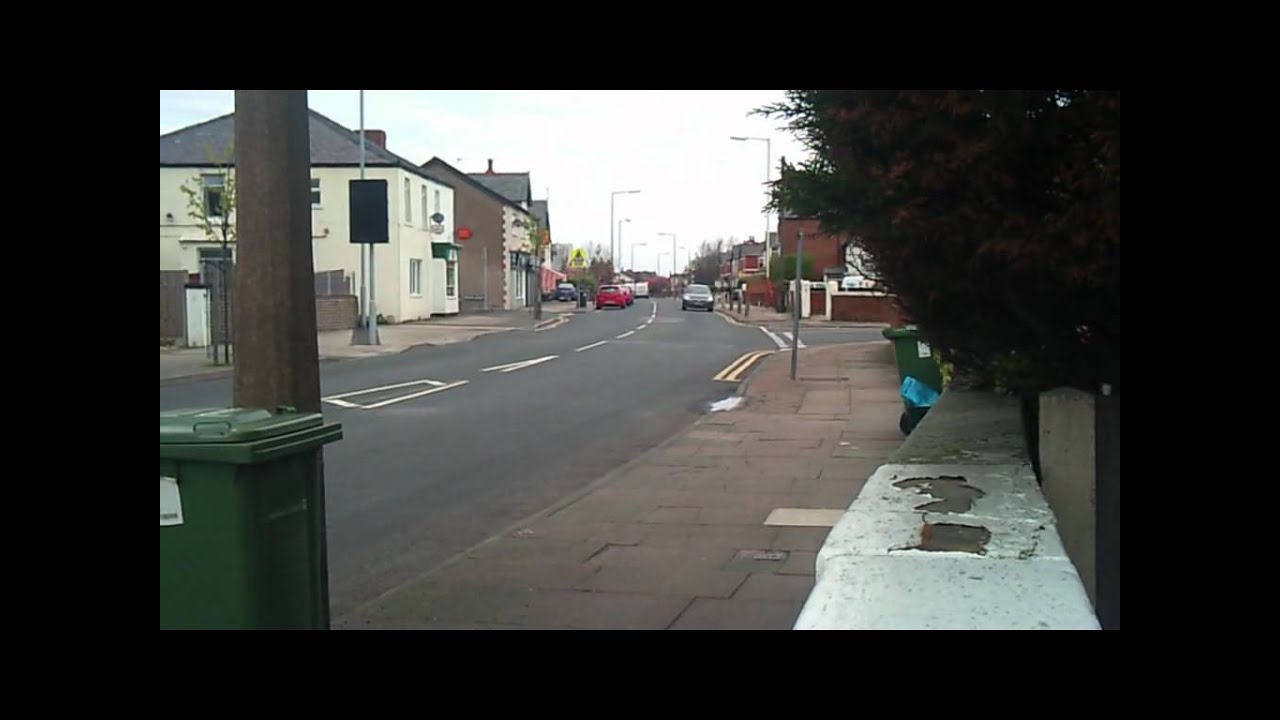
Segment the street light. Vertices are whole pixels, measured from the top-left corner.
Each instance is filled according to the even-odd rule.
[[[660,276],[661,262],[661,258],[667,255],[672,255],[671,252],[664,251],[659,253],[658,258],[658,268],[657,272]],[[673,254],[673,270],[675,264]]]
[[[672,233],[659,232],[658,235],[664,237],[670,237],[672,241],[672,255],[673,259],[672,272],[671,274],[675,275],[675,268],[677,263],[676,250],[676,234]]]
[[[610,227],[611,236],[610,241],[610,260],[616,263],[617,261],[614,251],[614,246],[615,240],[613,235],[614,231],[615,207],[615,200],[617,195],[634,194],[642,192],[638,190],[614,191],[611,192],[611,204]],[[621,248],[619,243],[619,255]],[[615,273],[617,269],[615,266]]]
[[[620,260],[620,258],[623,245],[622,236],[622,226],[623,222],[631,222],[630,218],[626,218],[624,219],[618,219],[617,224],[618,228],[617,237],[618,255]],[[619,272],[619,268],[615,267],[614,270],[615,273]]]
[[[635,252],[636,247],[643,247],[647,246],[647,243],[633,243],[631,250],[631,262],[630,267],[633,272],[636,266],[635,263],[634,250]]]
[[[766,146],[766,197],[769,197],[768,183],[771,182],[771,142],[769,138],[734,136],[730,136],[731,141],[757,141],[764,142]],[[765,220],[765,230],[762,238],[765,245],[765,272],[768,278],[771,253],[771,245],[769,240],[770,215],[766,205]]]

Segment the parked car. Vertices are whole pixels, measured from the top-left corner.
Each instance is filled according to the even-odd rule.
[[[682,311],[686,311],[690,308],[697,308],[709,311],[714,311],[714,296],[710,288],[705,285],[694,284],[687,286],[682,297],[682,302],[681,307]]]
[[[572,283],[561,283],[557,286],[554,297],[556,301],[576,301],[578,290]]]
[[[623,288],[617,285],[604,285],[599,288],[596,295],[595,308],[599,310],[609,306],[617,307],[624,310],[629,304],[629,299]]]
[[[641,298],[646,298],[650,297],[650,292],[648,282],[639,282],[635,284],[635,296]]]

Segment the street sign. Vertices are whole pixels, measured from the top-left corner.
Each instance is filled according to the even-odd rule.
[[[431,233],[436,235],[443,234],[444,230],[444,226],[439,224],[432,224],[430,228]]]
[[[575,248],[568,262],[568,267],[575,269],[586,269],[589,263],[585,249],[581,248]]]

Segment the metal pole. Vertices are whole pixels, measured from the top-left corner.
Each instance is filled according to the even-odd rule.
[[[540,246],[535,243],[535,251],[537,254],[537,260],[535,268],[536,281],[535,286],[534,313],[535,322],[542,320],[542,256]]]
[[[618,230],[617,234],[618,252],[619,256],[621,255],[621,251],[623,246],[622,235],[622,227],[621,229],[622,221],[618,219]]]
[[[767,279],[769,272],[768,266],[771,255],[771,244],[769,240],[770,219],[771,215],[766,204],[765,221],[765,230],[762,237],[765,243],[765,274]],[[766,146],[766,194],[767,200],[770,199],[769,183],[771,179],[771,142],[769,138],[765,138]]]
[[[798,234],[794,285],[795,289],[793,315],[792,350],[790,373],[791,380],[796,380],[800,322],[800,313],[801,303],[800,299],[801,285],[801,263],[804,232]]]
[[[380,345],[377,327],[376,284],[375,244],[369,242],[369,300],[368,345]],[[360,93],[361,173],[361,179],[364,179],[364,100],[363,89]]]
[[[367,334],[369,311],[369,296],[367,286],[367,264],[366,260],[367,248],[364,243],[358,246],[360,259],[360,321]],[[358,92],[360,98],[359,107],[360,116],[359,139],[359,176],[361,180],[365,179],[365,140],[363,106],[363,90]]]
[[[617,273],[616,262],[616,257],[614,253],[615,239],[613,226],[615,215],[614,204],[616,197],[616,193],[611,193],[610,223],[610,246],[609,255],[610,263],[616,265],[613,269],[614,273]]]
[[[483,312],[490,312],[488,289],[488,277],[489,273],[488,258],[488,249],[485,245],[483,248],[483,287],[484,305]]]

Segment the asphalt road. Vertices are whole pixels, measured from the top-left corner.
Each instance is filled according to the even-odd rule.
[[[738,388],[712,378],[746,352],[776,348],[775,342],[758,328],[733,325],[714,313],[682,312],[674,301],[641,299],[630,309],[586,313],[550,330],[496,333],[463,344],[416,348],[405,353],[322,365],[321,378],[326,417],[343,423],[345,438],[325,451],[331,603],[334,620],[589,483],[673,435]],[[161,387],[160,408],[229,406],[232,394],[229,378]]]

